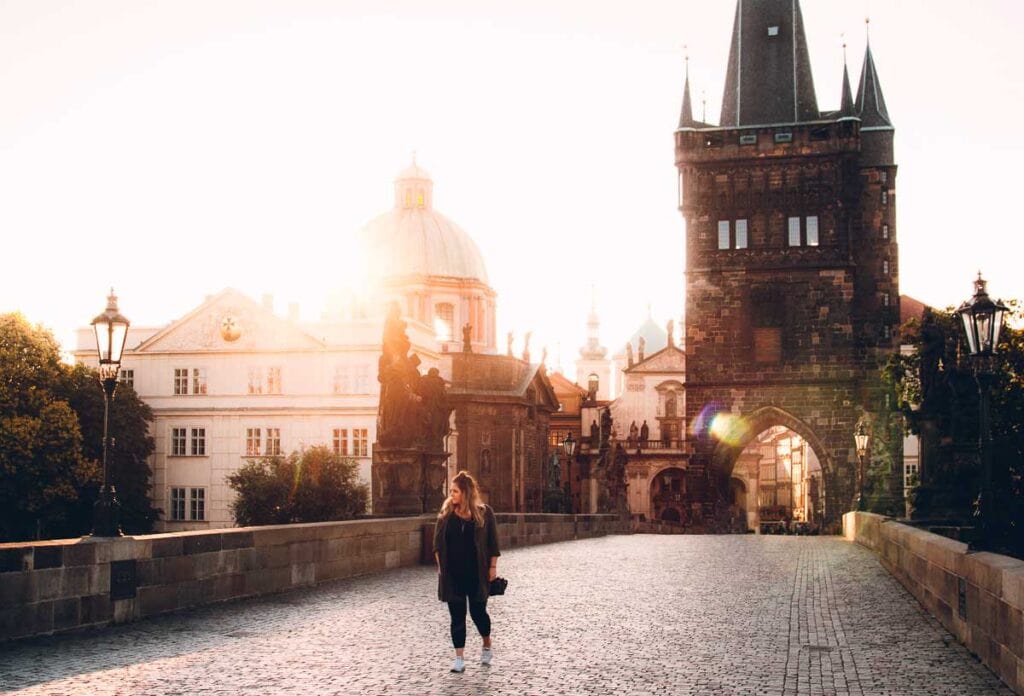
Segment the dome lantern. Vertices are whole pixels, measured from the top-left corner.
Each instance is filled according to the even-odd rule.
[[[433,182],[428,173],[417,165],[414,154],[412,164],[398,175],[395,181],[395,208],[400,210],[405,209],[419,209],[432,210],[432,194]]]

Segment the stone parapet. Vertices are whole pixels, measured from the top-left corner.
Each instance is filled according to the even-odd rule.
[[[966,544],[897,522],[875,513],[850,512],[843,516],[843,532],[846,539],[860,544],[873,551],[887,570],[949,631],[1018,694],[1024,694],[1024,561],[989,552],[969,552]]]
[[[166,612],[315,585],[324,582],[429,562],[434,515],[227,529],[113,538],[87,538],[0,544],[0,641],[128,622]],[[497,514],[499,537],[502,549],[631,531],[628,523],[609,515]]]

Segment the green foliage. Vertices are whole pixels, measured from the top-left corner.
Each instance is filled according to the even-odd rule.
[[[93,506],[101,482],[103,395],[96,373],[82,367],[71,367],[61,362],[58,344],[47,330],[31,326],[20,314],[0,314],[0,541],[77,536],[90,532]],[[152,414],[129,389],[120,390],[111,409],[111,431],[117,442],[111,452],[111,479],[124,506],[126,532],[150,531],[156,513],[148,502],[149,470],[145,463],[154,446],[147,433]]]
[[[320,445],[282,457],[271,457],[249,462],[227,478],[229,485],[238,495],[230,507],[236,524],[243,526],[311,522],[351,519],[365,512],[369,492],[367,486],[359,482],[356,462],[335,453],[327,447]]]
[[[155,447],[154,439],[148,434],[148,425],[153,419],[152,411],[137,395],[134,390],[124,385],[119,385],[110,404],[109,425],[111,441],[108,453],[109,479],[115,486],[118,500],[121,505],[122,529],[126,534],[150,533],[161,511],[153,508],[150,493],[152,472],[147,462]],[[82,434],[82,452],[86,459],[102,462],[102,449],[104,398],[97,371],[78,365],[67,369],[61,390],[64,396],[77,415]],[[79,512],[82,524],[88,528],[92,515],[92,503],[97,492],[93,490],[83,497]]]
[[[923,474],[912,499],[918,516],[969,522],[979,486],[979,384],[975,374],[975,359],[968,356],[960,320],[951,308],[944,311],[930,310],[921,321],[913,320],[903,327],[904,343],[914,346],[913,354],[893,357],[882,374],[895,391],[909,430],[921,437]],[[987,364],[992,376],[989,389],[993,459],[993,483],[997,510],[1005,531],[1003,545],[1017,554],[1024,553],[1024,395],[1024,331],[1020,328],[1022,316],[1020,305],[1012,300],[1009,320],[1003,330],[997,355]]]

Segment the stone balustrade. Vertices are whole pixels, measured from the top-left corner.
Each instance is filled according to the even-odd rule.
[[[891,520],[883,516],[864,512],[848,512],[843,517],[844,537],[872,550],[879,558],[883,566],[949,631],[1018,694],[1024,694],[1024,561],[989,552],[969,552],[966,544]]]
[[[201,605],[311,586],[318,583],[432,561],[430,554],[434,516],[423,516],[211,530],[114,538],[85,538],[0,544],[0,641],[128,622],[150,616]],[[629,523],[610,515],[496,514],[502,549],[617,533],[629,533]]]

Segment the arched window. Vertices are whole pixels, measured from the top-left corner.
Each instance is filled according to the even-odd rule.
[[[675,391],[671,391],[666,394],[665,405],[665,417],[670,418],[675,418],[677,415],[677,401]]]
[[[434,323],[436,335],[439,341],[453,341],[454,307],[451,303],[439,303],[435,305],[435,319]]]
[[[425,198],[423,189],[419,189],[417,193],[417,206],[423,209],[425,202]]]

